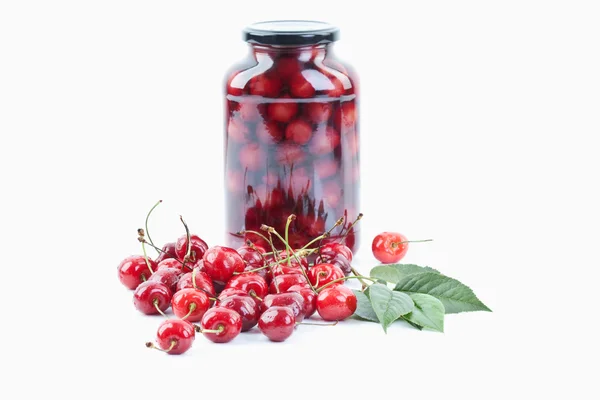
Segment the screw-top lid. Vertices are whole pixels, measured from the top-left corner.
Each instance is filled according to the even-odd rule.
[[[314,21],[292,20],[282,20],[280,21],[268,21],[255,23],[250,25],[243,30],[243,37],[245,41],[253,43],[269,45],[310,45],[324,43],[329,43],[338,40],[339,36],[339,28],[324,22]]]

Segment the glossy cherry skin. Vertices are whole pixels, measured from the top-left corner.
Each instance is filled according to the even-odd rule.
[[[351,316],[356,311],[357,305],[357,299],[355,294],[348,287],[341,285],[334,285],[334,286],[326,288],[318,294],[316,304],[318,312],[322,319],[329,321],[341,321]]]
[[[173,312],[178,318],[182,318],[188,315],[184,320],[191,322],[199,322],[210,307],[210,301],[208,295],[201,291],[195,289],[191,289],[182,289],[174,294],[171,301],[171,305]],[[195,305],[195,309],[190,312],[193,303]]]
[[[296,322],[300,322],[305,318],[304,309],[305,309],[303,296],[299,293],[295,292],[284,292],[286,293],[271,294],[267,295],[263,300],[261,306],[263,313],[271,307],[274,306],[278,306],[289,307],[293,311]]]
[[[272,281],[269,287],[269,292],[272,293],[285,292],[292,286],[300,284],[301,285],[308,286],[308,283],[304,275],[300,274],[286,274],[273,277]]]
[[[168,268],[183,269],[183,263],[174,258],[170,258],[162,261],[157,265],[157,270],[164,269]]]
[[[295,318],[293,312],[289,307],[273,306],[264,312],[259,319],[258,324],[260,331],[270,340],[276,342],[281,342],[287,339],[293,333],[295,326]]]
[[[240,315],[236,312],[230,309],[222,307],[215,307],[208,310],[204,315],[201,322],[201,329],[216,330],[222,329],[222,331],[218,333],[208,332],[203,332],[203,335],[208,339],[216,343],[225,343],[231,341],[241,332],[242,326],[242,321]]]
[[[317,296],[314,291],[310,288],[305,286],[299,285],[294,285],[288,289],[288,292],[297,292],[303,297],[304,301],[304,312],[305,318],[309,318],[311,316],[316,312],[316,300]]]
[[[235,276],[228,281],[226,288],[235,288],[243,290],[249,294],[253,293],[260,298],[264,298],[268,294],[269,290],[268,286],[265,280],[260,276],[256,274],[252,273],[242,274]]]
[[[152,274],[149,269],[144,256],[131,256],[124,259],[118,266],[118,276],[121,283],[127,288],[132,290],[139,286],[143,282],[149,279]],[[156,271],[157,266],[156,262],[151,259],[147,259],[153,271]]]
[[[167,243],[162,247],[161,252],[155,260],[157,264],[164,260],[174,258],[178,257],[177,256],[175,250],[175,246],[176,246],[175,242],[169,242],[171,243]]]
[[[208,275],[203,272],[196,270],[195,283],[196,281],[196,288],[200,289],[212,297],[216,295],[215,289],[212,281]],[[189,272],[182,275],[177,284],[176,288],[177,292],[183,289],[190,288],[194,289],[192,277],[192,272]]]
[[[172,293],[168,286],[158,281],[148,281],[139,285],[135,290],[133,298],[134,306],[142,313],[149,315],[159,314],[157,307],[164,312],[169,308],[171,300]]]
[[[345,256],[340,253],[332,255],[324,254],[316,258],[315,263],[316,264],[328,263],[336,266],[343,272],[346,277],[351,273],[352,267],[350,262]]]
[[[242,257],[243,261],[254,268],[258,268],[262,266],[264,262],[262,255],[266,252],[264,248],[258,245],[254,245],[253,244],[254,248],[247,246],[242,246],[237,249],[238,254]]]
[[[232,248],[220,246],[211,247],[204,255],[203,260],[203,271],[214,281],[224,285],[229,279],[231,279],[235,272],[239,273],[243,272],[245,268],[245,264],[241,256]]]
[[[341,254],[347,258],[347,260],[351,262],[353,259],[353,254],[351,249],[345,245],[341,243],[335,242],[331,242],[325,244],[320,248],[318,253],[323,256],[326,255],[334,257],[338,254]]]
[[[377,260],[383,263],[394,263],[399,261],[404,257],[408,250],[408,240],[403,234],[392,232],[384,232],[377,235],[372,242],[372,250],[373,254]]]
[[[302,274],[302,269],[294,265],[289,265],[289,267],[286,263],[282,263],[272,267],[272,275],[274,276],[278,276],[288,274]]]
[[[225,298],[219,302],[219,307],[222,307],[230,309],[234,311],[240,315],[242,323],[241,331],[245,332],[249,330],[257,324],[260,313],[259,312],[259,307],[252,297],[248,295],[232,295]]]
[[[165,268],[157,270],[150,278],[149,281],[155,281],[163,283],[174,293],[177,289],[177,284],[179,280],[183,273],[180,269],[174,268]]]
[[[189,262],[194,263],[203,258],[204,253],[207,251],[208,247],[207,243],[198,236],[196,235],[191,235],[190,238],[191,245]],[[183,235],[178,239],[176,243],[175,250],[177,258],[183,261],[187,253],[187,249],[188,245],[187,235]]]
[[[292,252],[292,256],[290,260],[290,264],[297,267],[297,266],[301,265],[305,270],[308,269],[309,265],[308,259],[304,256],[294,256]],[[288,256],[288,252],[284,250],[279,253],[279,259],[282,260],[287,260]],[[283,264],[287,265],[287,261],[282,261],[282,265]],[[300,262],[297,261],[299,260]]]
[[[175,319],[168,319],[160,324],[157,333],[156,342],[160,348],[168,352],[168,354],[175,355],[181,354],[188,350],[192,345],[195,338],[195,331],[193,326],[189,322]],[[171,348],[171,347],[174,342],[176,344]]]
[[[321,264],[318,264],[312,267],[308,273],[308,277],[311,283],[314,287],[319,288],[333,281],[344,277],[344,273],[341,269],[334,265],[329,263],[325,263]]]

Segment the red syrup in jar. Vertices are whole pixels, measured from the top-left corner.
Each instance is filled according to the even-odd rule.
[[[247,239],[266,248],[270,247],[257,235],[246,231],[260,231],[261,224],[272,226],[283,234],[289,214],[295,214],[297,218],[291,223],[289,232],[290,246],[300,248],[332,227],[340,217],[344,217],[344,224],[333,231],[329,241],[336,240],[345,235],[345,243],[354,251],[358,247],[357,232],[350,226],[359,213],[359,145],[357,79],[351,69],[335,58],[332,48],[338,34],[338,29],[324,23],[300,21],[276,21],[255,24],[245,29],[245,39],[251,44],[248,58],[228,72],[226,83],[225,148],[226,225],[228,245],[235,248],[242,246]],[[283,249],[283,243],[275,239],[276,247]]]

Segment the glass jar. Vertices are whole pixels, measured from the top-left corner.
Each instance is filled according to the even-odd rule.
[[[338,39],[339,29],[328,24],[309,21],[274,21],[254,24],[244,29],[244,38],[249,44],[249,53],[246,59],[230,70],[226,78],[225,149],[226,224],[228,245],[237,248],[249,240],[264,247],[270,248],[259,236],[248,231],[259,231],[262,224],[272,226],[283,234],[288,216],[295,213],[296,218],[289,227],[289,243],[294,248],[300,248],[335,225],[338,218],[343,217],[343,224],[333,229],[328,240],[342,240],[354,251],[358,245],[358,235],[352,223],[358,216],[359,184],[358,90],[356,76],[349,66],[339,61],[333,53],[333,42]],[[275,239],[277,248],[284,248],[283,243]]]

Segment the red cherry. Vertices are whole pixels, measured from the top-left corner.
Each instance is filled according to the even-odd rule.
[[[197,268],[195,268],[196,270],[195,280],[196,284],[196,288],[204,292],[208,295],[212,297],[216,295],[215,289],[212,280],[206,273],[202,272]],[[177,284],[176,289],[178,291],[185,289],[195,289],[194,284],[193,286],[192,272],[189,272],[182,275],[179,280]]]
[[[377,235],[372,242],[372,252],[376,259],[383,263],[394,263],[399,261],[404,257],[408,250],[408,239],[402,234],[394,232],[384,232]]]
[[[295,326],[295,320],[293,312],[289,307],[274,306],[263,312],[258,322],[259,330],[270,340],[276,342],[281,342],[287,339],[293,333]]]
[[[139,285],[135,290],[133,298],[134,306],[141,312],[148,315],[159,314],[158,308],[163,312],[169,308],[172,295],[172,293],[168,286],[158,281],[148,281]]]
[[[220,246],[216,246],[207,250],[203,258],[204,265],[203,270],[212,280],[221,284],[225,284],[234,274],[236,272],[240,273],[244,271],[245,265],[243,260],[239,254],[232,248]]]
[[[293,97],[302,98],[309,98],[315,96],[315,89],[313,85],[309,82],[300,71],[290,78],[290,92]]]
[[[261,305],[263,312],[273,306],[278,306],[289,307],[293,311],[296,322],[301,322],[304,318],[304,308],[305,310],[304,300],[303,296],[299,293],[295,292],[286,292],[284,293],[270,294],[264,297],[263,301]]]
[[[297,114],[298,110],[298,104],[295,102],[275,102],[268,105],[268,115],[271,120],[279,122],[285,123],[289,121]],[[281,99],[289,99],[289,96],[282,96]]]
[[[166,259],[176,258],[175,246],[175,242],[169,242],[171,243],[167,243],[162,247],[161,252],[158,256],[155,261],[157,264]]]
[[[164,284],[174,293],[177,289],[177,284],[179,280],[183,273],[180,269],[174,268],[164,268],[158,270],[152,275],[148,281],[160,282]]]
[[[324,289],[318,294],[316,304],[319,315],[326,321],[341,321],[351,316],[356,311],[357,305],[357,299],[355,294],[348,287],[341,285],[336,285]]]
[[[278,76],[282,79],[286,81],[299,72],[301,67],[299,61],[294,57],[280,57],[276,62],[276,69]]]
[[[319,126],[315,132],[311,141],[309,145],[309,149],[312,154],[317,155],[322,155],[331,154],[336,147],[340,145],[340,137],[337,131],[331,127],[323,126]]]
[[[274,144],[280,142],[283,138],[283,131],[280,127],[278,123],[274,121],[261,121],[256,128],[256,133],[257,137],[262,143],[269,144]]]
[[[338,254],[340,254],[347,258],[347,260],[351,262],[353,258],[353,254],[351,249],[347,246],[342,243],[334,242],[330,242],[321,246],[318,253],[322,256],[329,256],[334,257]]]
[[[186,262],[186,266],[188,262],[189,263],[196,263],[197,261],[202,259],[204,254],[208,248],[208,244],[197,235],[190,235],[191,248],[190,253],[190,258]],[[178,259],[183,261],[187,253],[188,247],[188,242],[187,235],[183,235],[177,240],[175,250]]]
[[[264,260],[262,255],[267,251],[263,247],[255,245],[254,244],[254,248],[247,246],[243,246],[237,249],[238,255],[239,253],[243,260],[249,267],[250,265],[253,269],[263,266]]]
[[[208,310],[204,315],[201,322],[201,331],[206,338],[216,343],[225,343],[230,341],[237,337],[241,331],[242,325],[242,321],[240,315],[234,311],[230,309],[222,307],[215,307]]]
[[[306,155],[304,151],[301,147],[296,144],[284,143],[277,146],[275,155],[275,159],[279,164],[283,164],[288,165],[298,164],[304,161]]]
[[[178,260],[173,258],[169,258],[160,262],[157,266],[157,270],[159,270],[169,268],[182,269],[183,267],[183,263]]]
[[[250,171],[258,171],[265,166],[265,152],[261,146],[257,143],[248,143],[240,150],[239,157],[241,166],[245,169],[247,169]]]
[[[304,301],[304,310],[305,318],[308,318],[314,314],[316,310],[316,298],[317,296],[313,290],[308,287],[300,285],[294,285],[288,289],[288,292],[297,292],[303,297]]]
[[[310,120],[316,123],[321,123],[327,121],[331,117],[333,110],[332,104],[324,102],[315,102],[313,103],[309,103],[305,105],[305,110],[307,115]]]
[[[291,286],[298,285],[303,285],[308,286],[308,283],[305,277],[301,274],[283,274],[285,275],[274,276],[271,283],[269,287],[269,293],[278,293],[277,288],[279,288],[279,292],[286,292]]]
[[[187,288],[179,291],[174,294],[171,301],[171,306],[174,314],[179,318],[185,318],[186,321],[193,322],[199,322],[210,307],[210,301],[207,295],[203,292],[195,289]]]
[[[344,277],[343,271],[335,265],[327,263],[314,265],[308,272],[308,277],[311,283],[314,287],[319,288],[333,281]]]
[[[250,132],[247,126],[240,118],[236,117],[231,117],[228,122],[227,131],[227,138],[237,143],[248,143],[249,139]]]
[[[174,319],[169,319],[160,323],[157,333],[156,340],[159,348],[171,355],[178,355],[187,351],[192,345],[195,338],[195,331],[192,325],[186,321]],[[154,347],[153,343],[149,342],[145,345],[150,348]]]
[[[282,85],[281,80],[277,77],[273,76],[269,77],[264,74],[262,74],[255,77],[250,80],[250,93],[253,95],[267,97],[277,97]]]
[[[303,274],[301,269],[296,265],[290,264],[292,265],[288,265],[287,263],[282,263],[272,267],[272,276],[276,277],[277,276],[289,274]]]
[[[241,289],[235,288],[225,288],[219,293],[218,300],[222,300],[228,297],[236,295],[240,295],[244,296],[249,294],[247,292]]]
[[[253,273],[247,274],[242,274],[232,277],[227,283],[226,288],[234,288],[243,290],[249,294],[255,293],[253,294],[261,298],[265,297],[268,293],[268,286],[264,278],[258,275]]]
[[[312,136],[312,127],[309,123],[305,121],[300,119],[296,119],[288,124],[285,131],[285,136],[288,141],[292,141],[300,145],[303,145],[309,142]]]
[[[143,282],[149,279],[151,275],[150,269],[149,269],[144,256],[131,256],[124,259],[118,266],[118,276],[121,283],[126,287],[133,290]],[[151,259],[147,259],[154,272],[157,268],[157,263]]]
[[[314,165],[315,171],[319,177],[319,178],[324,179],[334,176],[338,170],[338,165],[337,160],[325,158],[315,160]]]
[[[259,316],[258,306],[254,299],[248,295],[232,295],[225,298],[219,302],[219,307],[227,308],[234,311],[240,315],[242,323],[241,331],[245,332],[249,330],[257,324]]]

